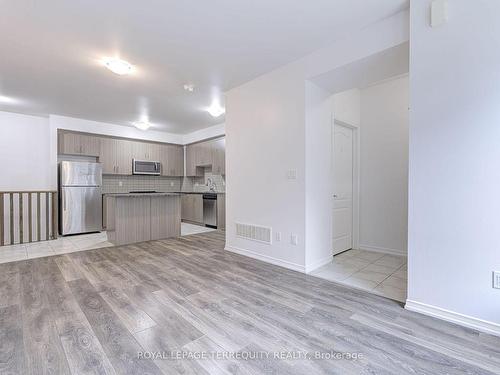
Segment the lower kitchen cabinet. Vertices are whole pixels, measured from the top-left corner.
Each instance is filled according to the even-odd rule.
[[[186,221],[203,224],[203,198],[202,194],[183,194],[181,197],[181,219]]]
[[[225,201],[225,194],[218,194],[217,197],[217,229],[221,230],[219,229],[225,230],[226,225],[225,210],[226,212]]]

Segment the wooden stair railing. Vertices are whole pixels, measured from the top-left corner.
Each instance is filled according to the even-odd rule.
[[[27,243],[48,240],[57,238],[58,234],[58,196],[57,191],[46,190],[40,191],[0,191],[0,246]]]

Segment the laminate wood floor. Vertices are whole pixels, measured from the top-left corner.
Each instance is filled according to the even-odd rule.
[[[500,338],[475,331],[404,310],[398,302],[307,275],[288,270],[224,251],[224,233],[212,232],[168,240],[99,249],[9,263],[0,264],[0,374],[322,374],[500,374]],[[324,359],[313,359],[319,354]]]

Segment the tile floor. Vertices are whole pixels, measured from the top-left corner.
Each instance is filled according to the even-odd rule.
[[[389,255],[375,252],[359,250],[349,250],[334,257],[332,262],[312,272],[312,275],[372,292],[401,302],[405,302],[407,294],[407,258],[403,256]]]
[[[206,227],[204,226],[196,225],[188,223],[182,222],[181,227],[181,236],[183,236],[192,234],[196,234],[214,231],[216,229]]]
[[[47,256],[74,252],[106,247],[113,246],[107,239],[106,232],[96,233],[62,237],[54,240],[13,245],[0,247],[0,263],[4,263]],[[181,236],[213,231],[213,229],[186,223],[182,223],[181,228]]]

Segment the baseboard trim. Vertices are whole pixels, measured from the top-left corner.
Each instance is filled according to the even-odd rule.
[[[261,254],[248,250],[232,246],[226,246],[225,250],[245,256],[275,265],[280,266],[285,268],[303,273],[305,273],[305,267],[301,265],[291,262],[286,261],[276,258]]]
[[[460,325],[493,335],[500,336],[500,324],[498,324],[469,316],[423,303],[406,299],[405,309],[416,312]]]
[[[360,250],[370,251],[388,254],[392,255],[407,256],[407,252],[403,250],[380,247],[366,245],[360,244],[359,247]]]
[[[329,255],[329,256],[322,259],[310,265],[306,265],[305,268],[305,273],[310,273],[315,270],[333,261],[333,255]]]

